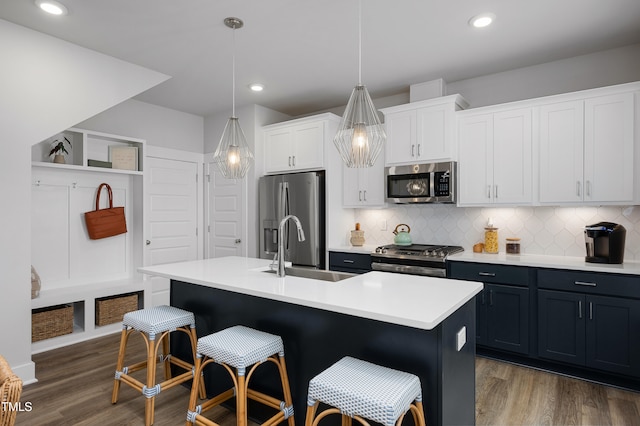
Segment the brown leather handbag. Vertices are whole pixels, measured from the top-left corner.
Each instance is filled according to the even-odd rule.
[[[106,183],[102,183],[98,188],[96,198],[95,211],[85,212],[85,221],[90,239],[100,239],[122,234],[127,232],[125,215],[124,211],[124,207],[113,207],[113,196],[111,187]],[[100,201],[100,195],[103,187],[107,188],[109,200],[109,207],[104,209],[99,209]]]

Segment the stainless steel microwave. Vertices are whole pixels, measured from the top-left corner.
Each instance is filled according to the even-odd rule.
[[[420,164],[385,167],[385,193],[387,202],[400,204],[419,203],[456,203],[456,184],[457,162],[441,162],[439,163],[426,163]]]

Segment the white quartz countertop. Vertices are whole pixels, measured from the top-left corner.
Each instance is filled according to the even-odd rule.
[[[270,260],[239,257],[226,257],[143,267],[137,270],[142,273],[173,279],[219,289],[356,316],[422,329],[431,330],[482,290],[483,284],[478,282],[388,273],[375,271],[334,282],[288,276],[279,279],[275,274],[267,272]]]
[[[640,262],[634,261],[625,262],[622,264],[609,264],[589,263],[585,262],[584,257],[557,256],[524,254],[516,255],[508,255],[504,253],[493,254],[481,253],[475,253],[466,251],[447,257],[451,261],[456,261],[486,263],[546,268],[573,270],[589,272],[599,272],[640,275]]]

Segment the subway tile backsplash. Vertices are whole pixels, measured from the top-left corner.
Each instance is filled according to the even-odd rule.
[[[521,253],[566,256],[585,256],[585,247],[583,230],[584,226],[603,221],[618,223],[626,227],[625,261],[633,260],[640,261],[640,206],[564,207],[471,208],[441,204],[437,205],[408,205],[376,210],[356,210],[355,216],[364,231],[367,245],[380,245],[393,243],[393,231],[398,224],[406,224],[410,226],[413,243],[460,245],[471,252],[473,244],[484,241],[484,228],[491,217],[494,226],[499,228],[500,252],[504,252],[506,237],[521,237]],[[385,221],[387,226],[387,231],[381,230]]]

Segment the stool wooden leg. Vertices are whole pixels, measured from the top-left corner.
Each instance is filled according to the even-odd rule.
[[[162,356],[164,376],[165,380],[172,378],[171,365],[169,356],[170,354],[170,333],[162,334]]]
[[[286,368],[285,357],[283,356],[278,356],[278,367],[280,374],[283,391],[285,404],[288,408],[293,405],[288,376]],[[287,420],[289,426],[295,426],[294,416],[290,416]]]
[[[308,405],[306,410],[305,425],[306,426],[312,426],[319,403],[317,402],[313,405]]]
[[[236,421],[238,426],[247,426],[247,395],[246,382],[244,373],[241,375],[237,374],[236,404]]]
[[[202,358],[197,356],[194,362],[195,366],[194,375],[190,396],[188,408],[188,412],[194,412],[197,404],[197,399],[199,391],[199,388],[201,388],[200,383],[202,381]],[[186,422],[186,426],[190,426],[193,424],[188,419]]]
[[[159,341],[149,341],[147,352],[148,355],[147,360],[147,374],[146,385],[147,389],[151,389],[155,386],[156,374],[156,359],[159,345],[163,342]],[[146,397],[145,406],[145,426],[151,426],[154,422],[154,414],[155,396],[150,397]],[[164,335],[159,339],[163,340]]]
[[[191,344],[193,357],[194,359],[193,363],[195,366],[197,355],[197,334],[195,328],[189,328],[189,336]],[[204,380],[199,380],[199,395],[200,399],[206,399],[206,392]]]
[[[417,413],[418,418],[416,422],[418,426],[426,426],[426,420],[424,412],[423,405],[421,401],[415,401],[415,405]]]
[[[124,367],[124,363],[126,348],[127,343],[129,334],[126,327],[122,329],[118,356],[116,368],[116,372],[121,371]],[[112,393],[112,404],[117,403],[119,392],[120,387],[120,383],[121,383],[119,379],[114,379],[114,385]]]

